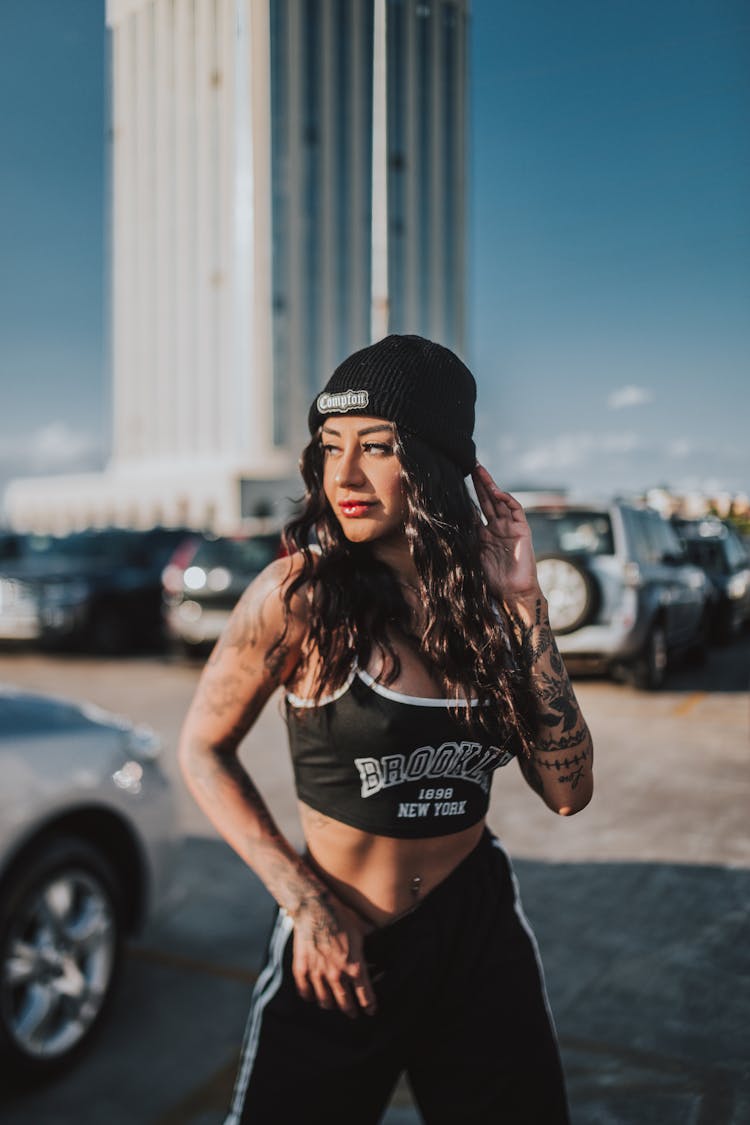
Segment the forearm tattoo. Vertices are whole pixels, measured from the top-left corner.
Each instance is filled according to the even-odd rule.
[[[280,831],[258,789],[234,753],[228,753],[217,746],[211,748],[195,747],[191,757],[190,775],[203,792],[223,802],[222,790],[229,784],[239,793],[253,813],[256,829],[244,837],[245,850],[270,893],[296,921],[303,919],[316,946],[324,944],[341,931],[340,924],[330,905],[330,893],[327,887],[294,851]]]
[[[542,792],[544,785],[542,770],[553,771],[557,782],[576,788],[593,760],[593,750],[588,729],[582,716],[563,662],[557,648],[542,600],[536,599],[532,622],[522,620],[517,613],[510,613],[509,617],[518,648],[519,659],[531,682],[536,699],[537,743],[533,760],[521,764],[527,782],[538,792]],[[573,750],[573,755],[552,757]]]
[[[189,748],[190,760],[189,772],[191,778],[208,797],[223,800],[222,790],[228,784],[239,792],[245,802],[252,810],[262,831],[275,843],[282,837],[259,791],[236,755],[236,743],[228,738],[226,746],[219,744],[209,747],[201,743]]]
[[[266,884],[271,892],[284,907],[296,923],[304,924],[317,948],[325,944],[342,931],[342,927],[332,908],[330,891],[305,864],[301,857],[294,856],[290,866],[290,857],[274,848],[271,842],[263,842],[259,847],[267,849],[270,853],[263,872]]]
[[[564,732],[574,728],[580,717],[579,710],[567,675],[563,678],[541,671],[537,675],[537,692],[541,702],[546,706],[546,711],[540,708],[539,721],[546,726],[557,727],[561,725]]]

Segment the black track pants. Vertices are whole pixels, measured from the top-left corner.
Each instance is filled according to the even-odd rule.
[[[292,974],[292,920],[279,911],[269,944],[267,962],[254,988],[231,1109],[223,1125],[376,1125],[383,1114],[400,1073],[405,1070],[426,1125],[570,1125],[557,1044],[534,937],[523,914],[508,857],[496,839],[487,831],[470,855],[412,911],[366,936],[365,949],[378,999],[378,1014],[350,1019],[339,1011],[325,1010],[299,997]]]

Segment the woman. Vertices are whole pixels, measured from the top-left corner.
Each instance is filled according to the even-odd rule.
[[[286,532],[291,555],[272,564],[246,589],[203,673],[180,738],[180,765],[196,800],[238,854],[255,870],[279,905],[265,966],[255,986],[228,1125],[333,1122],[362,1125],[379,1121],[399,1074],[406,1069],[416,1100],[427,1123],[562,1125],[568,1118],[559,1054],[533,937],[521,911],[508,858],[485,824],[492,772],[515,757],[527,781],[553,811],[577,813],[592,797],[592,744],[550,631],[523,509],[474,459],[474,377],[452,351],[416,336],[390,336],[344,360],[310,408],[311,441],[301,458],[307,504]],[[282,836],[236,754],[239,743],[279,684],[286,688],[289,736],[306,849],[301,857]],[[470,499],[463,479],[471,472],[484,519]]]

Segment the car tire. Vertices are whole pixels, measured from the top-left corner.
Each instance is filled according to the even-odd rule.
[[[50,1078],[75,1060],[91,1043],[108,1010],[119,973],[122,953],[123,905],[121,888],[111,864],[102,852],[83,839],[68,834],[45,838],[12,869],[0,892],[0,1061],[16,1086]]]
[[[554,632],[559,635],[570,633],[583,626],[595,616],[599,605],[599,586],[594,577],[588,570],[583,562],[564,553],[547,552],[538,554],[536,561],[541,573],[540,584],[550,607],[550,621]],[[564,625],[554,624],[554,592],[545,588],[543,579],[546,562],[553,563],[562,574],[569,570],[571,578],[578,583],[581,592],[580,607],[572,618],[567,619]]]
[[[131,633],[122,611],[115,606],[106,604],[92,609],[89,630],[89,643],[95,653],[106,656],[114,656],[130,650],[132,643]]]
[[[664,626],[660,623],[655,623],[651,628],[641,653],[632,666],[632,678],[634,686],[640,690],[653,691],[659,690],[664,684],[667,672],[668,655],[666,633]]]
[[[189,662],[194,664],[200,662],[204,663],[212,647],[207,642],[193,642],[182,640],[180,643],[180,649],[183,657]]]
[[[730,602],[723,602],[720,606],[716,616],[715,629],[715,635],[717,643],[721,646],[725,646],[729,645],[733,642],[740,631],[737,626],[737,622],[733,619],[732,608]]]
[[[710,632],[710,622],[707,614],[704,614],[697,636],[688,647],[686,654],[686,661],[690,667],[701,667],[705,665],[708,657],[708,648]]]

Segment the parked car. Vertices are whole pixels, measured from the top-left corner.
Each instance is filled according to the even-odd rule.
[[[697,520],[672,519],[673,525],[690,560],[706,572],[712,584],[712,616],[711,625],[712,635],[721,643],[726,643],[750,625],[750,554],[738,534],[730,526],[715,518]]]
[[[25,533],[0,530],[0,565],[18,560],[26,556],[33,547],[34,540],[39,538]]]
[[[189,655],[198,654],[215,643],[223,629],[232,610],[249,582],[282,552],[280,532],[241,537],[195,537],[178,547],[162,574],[168,635]]]
[[[670,657],[680,649],[698,659],[705,653],[709,583],[703,571],[687,560],[674,529],[657,511],[618,500],[607,507],[559,504],[548,507],[530,507],[526,510],[538,563],[539,581],[549,603],[550,621],[566,664],[575,669],[627,675],[639,688],[655,689],[663,685]]]
[[[84,531],[61,537],[38,537],[18,558],[0,564],[0,640],[35,640],[56,647],[86,647],[102,653],[118,653],[136,646],[158,646],[164,639],[160,573],[176,545],[190,534],[186,529],[158,528],[142,531],[116,528]]]
[[[173,895],[172,873],[177,843],[176,808],[171,787],[159,764],[160,740],[153,731],[84,703],[24,692],[6,684],[0,685],[0,1027],[0,1073],[39,1078],[71,1064],[96,1035],[111,999],[120,967],[123,938],[138,933],[148,915]]]

